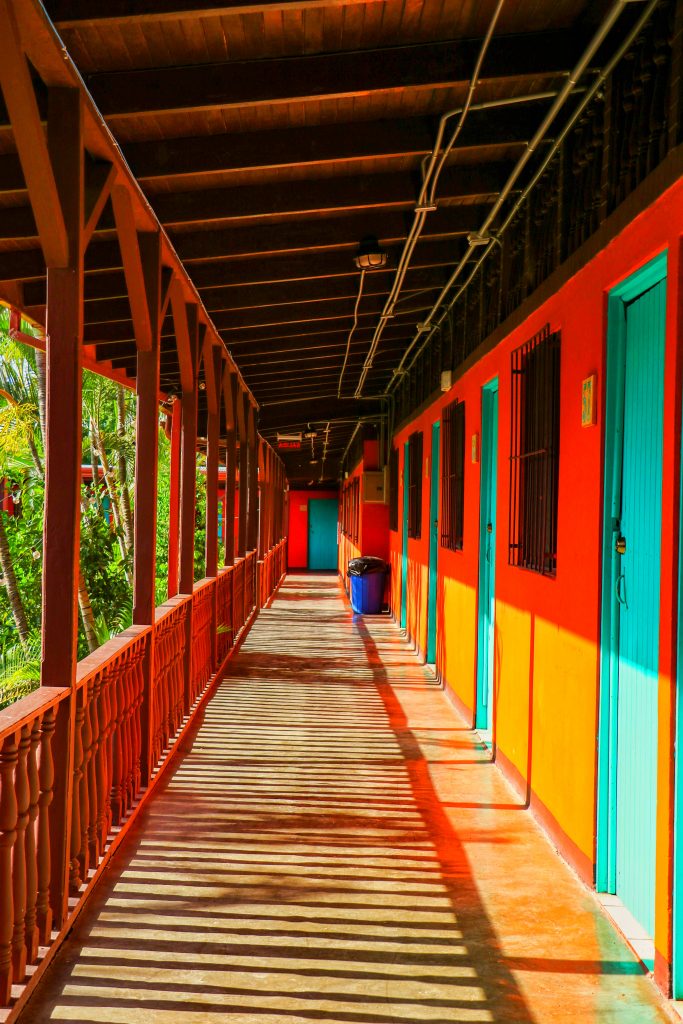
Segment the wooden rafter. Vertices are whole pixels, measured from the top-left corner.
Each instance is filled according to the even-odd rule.
[[[136,114],[157,114],[175,111],[273,105],[294,102],[314,102],[402,88],[435,90],[467,85],[481,46],[481,40],[445,40],[434,43],[258,61],[231,61],[225,63],[88,74],[86,82],[104,116],[109,119]],[[560,74],[570,70],[585,46],[586,35],[567,31],[493,38],[488,51],[487,78],[500,80]]]
[[[42,125],[36,97],[15,14],[15,4],[10,0],[0,0],[0,85],[8,112],[46,263],[53,267],[67,267],[69,260],[69,245],[64,216]]]
[[[84,233],[87,246],[97,226],[112,189],[116,176],[116,170],[113,164],[107,161],[97,161],[86,158],[85,173],[85,200]]]
[[[234,16],[246,14],[255,14],[282,9],[282,0],[225,0],[220,5],[207,4],[206,0],[138,0],[132,8],[129,0],[110,0],[106,7],[93,12],[92,5],[86,0],[53,0],[45,4],[59,28],[82,27],[86,24],[99,26],[123,21],[132,24],[170,20]],[[287,0],[287,9],[302,11],[376,2],[378,0]]]
[[[152,333],[150,314],[144,283],[143,269],[140,253],[140,242],[136,225],[133,204],[129,190],[125,185],[115,184],[112,189],[112,201],[127,288],[136,340],[139,348],[144,351],[149,351],[152,346]]]

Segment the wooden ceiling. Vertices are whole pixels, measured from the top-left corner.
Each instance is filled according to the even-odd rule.
[[[97,105],[260,406],[260,432],[272,439],[277,430],[303,429],[317,434],[301,453],[286,454],[290,480],[333,479],[358,417],[373,414],[402,352],[464,248],[467,232],[476,231],[551,101],[531,99],[514,107],[471,111],[439,183],[437,210],[429,215],[407,275],[397,315],[387,327],[360,401],[352,397],[413,216],[423,159],[433,147],[438,117],[463,101],[496,0],[223,0],[42,0]],[[606,0],[507,0],[483,67],[475,103],[558,91],[610,3]],[[112,210],[106,206],[86,255],[85,343],[96,346],[97,357],[134,375],[133,327]],[[24,309],[41,321],[45,299],[44,262],[5,111],[0,112],[0,281],[21,279]],[[353,258],[363,237],[375,236],[390,256],[386,268],[367,275],[340,397],[336,396],[360,281]],[[162,331],[162,380],[169,390],[178,382],[171,314]]]

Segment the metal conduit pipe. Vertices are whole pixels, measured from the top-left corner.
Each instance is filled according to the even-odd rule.
[[[433,175],[447,121],[450,116],[456,116],[455,112],[448,113],[440,119],[436,142],[432,151],[415,208],[415,214],[411,228],[399,261],[396,275],[373,338],[368,356],[363,367],[355,396],[360,394],[386,320],[391,314],[393,304],[401,289],[415,245],[423,228],[427,213],[434,208],[433,198],[438,178],[444,163],[461,130],[472,102],[472,98],[477,85],[484,58],[505,0],[498,0],[486,33],[481,45],[464,104],[459,112],[459,122]],[[430,202],[424,203],[432,176],[433,181],[430,193]]]
[[[525,151],[515,166],[498,198],[489,212],[478,233],[479,238],[485,238],[492,223],[512,190],[522,171],[543,140],[556,116],[571,94],[592,58],[627,5],[634,2],[644,2],[644,0],[616,0],[569,76],[567,82],[557,95],[554,102]],[[444,286],[427,318],[420,326],[418,333],[406,350],[385,391],[390,391],[398,377],[403,373],[406,360],[422,334],[432,328],[427,341],[431,338],[433,330],[432,322],[440,306],[467,264],[471,252],[478,245],[477,241],[470,243],[464,255]],[[589,89],[578,109],[582,110],[609,73],[605,67],[599,73],[593,85]],[[651,0],[637,24],[636,36],[647,21],[660,0]],[[477,264],[477,268],[493,248],[490,242]],[[633,31],[628,34],[629,46],[635,36]],[[440,325],[448,312],[447,308],[436,326]],[[626,46],[619,55],[618,61],[625,51]]]
[[[457,301],[469,285],[479,269],[496,244],[500,244],[500,239],[533,189],[538,183],[556,152],[601,87],[634,42],[658,5],[659,0],[649,0],[645,9],[616,51],[588,89],[574,112],[555,139],[541,164],[526,187],[521,192],[496,233],[490,240],[465,281],[452,298],[405,370],[402,369],[403,364],[420,335],[415,338],[404,355],[403,359],[390,384],[391,386],[397,377],[410,370]],[[635,0],[622,0],[624,4]]]
[[[350,352],[350,346],[353,335],[357,327],[359,318],[358,313],[363,291],[364,281],[366,272],[363,268],[360,273],[359,287],[353,314],[353,322],[347,338],[347,344],[344,358],[339,380],[337,397],[341,398],[342,383]]]
[[[370,369],[387,320],[393,318],[395,305],[401,300],[399,296],[409,265],[410,260],[423,229],[427,213],[436,211],[435,190],[443,166],[461,129],[456,129],[446,148],[444,156],[431,180],[430,196],[425,198],[425,182],[431,174],[431,168],[440,148],[446,121],[462,112],[463,108],[458,107],[442,115],[437,133],[437,140],[431,154],[423,159],[423,188],[415,208],[415,216],[403,248],[392,287],[383,309],[378,325],[374,333],[369,352],[364,364],[361,378],[354,397],[359,398],[367,373]],[[469,111],[478,111],[504,108],[547,99],[555,99],[558,95],[558,90],[548,90],[540,92],[471,104]],[[583,86],[571,90],[575,93],[583,91]],[[425,170],[425,162],[429,160],[429,167]]]

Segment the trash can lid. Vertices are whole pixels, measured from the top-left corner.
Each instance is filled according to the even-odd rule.
[[[387,568],[385,561],[377,556],[362,556],[357,558],[350,560],[348,564],[348,571],[351,576],[361,576],[371,574],[385,573]]]

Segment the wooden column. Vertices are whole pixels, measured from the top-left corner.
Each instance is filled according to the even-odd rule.
[[[207,380],[208,421],[207,428],[206,507],[205,572],[206,577],[216,577],[218,568],[218,490],[220,415],[222,358],[221,348],[212,348],[205,351],[205,366],[211,360],[213,373],[211,383]]]
[[[78,619],[77,597],[79,570],[81,460],[82,456],[82,380],[84,209],[83,111],[78,90],[50,89],[48,96],[48,148],[68,238],[68,266],[47,266],[46,397],[47,438],[42,591],[42,651],[41,682],[42,686],[72,686],[74,698],[61,707],[54,738],[55,762],[58,766],[50,815],[52,840],[50,898],[54,926],[61,927],[67,912],[71,820],[73,745]]]
[[[161,283],[160,238],[159,233],[148,233],[140,237],[140,252],[151,331],[151,348],[137,350],[136,469],[135,484],[134,602],[133,621],[135,625],[150,625],[154,623],[155,601],[158,449],[160,338],[160,287]]]
[[[148,310],[149,348],[139,347],[137,353],[136,465],[135,486],[134,597],[133,624],[154,626],[155,615],[157,495],[158,487],[159,372],[160,368],[161,288],[160,234],[156,232],[140,235],[138,240],[144,287],[144,299]],[[143,698],[140,709],[140,753],[141,785],[148,786],[153,768],[151,731],[153,724],[151,711],[154,664],[154,635],[152,631],[145,653],[143,664]]]
[[[258,521],[259,517],[258,500],[258,441],[256,415],[255,409],[250,403],[249,407],[248,430],[248,440],[249,454],[248,463],[249,507],[247,531],[247,550],[255,550],[258,545]]]
[[[266,516],[262,513],[267,505],[267,473],[266,469],[267,459],[267,451],[265,442],[261,437],[258,442],[259,460],[258,458],[259,475],[258,488],[260,517],[259,515],[258,548],[258,559],[263,559],[268,549],[267,524]]]
[[[188,305],[186,309],[188,336],[192,369],[191,380],[192,386],[183,389],[182,404],[181,461],[180,484],[180,525],[179,586],[181,594],[192,594],[194,583],[194,552],[196,480],[197,409],[198,403],[197,380],[197,350],[198,346],[197,327],[197,306]]]
[[[244,557],[247,551],[248,541],[247,523],[248,509],[249,483],[248,429],[250,402],[245,392],[238,396],[239,461],[239,510],[238,533],[238,549],[237,553],[239,557]]]
[[[236,413],[238,398],[238,382],[237,375],[226,367],[223,386],[225,411],[226,435],[225,535],[225,565],[230,566],[234,565],[235,549],[235,521],[236,451]]]
[[[176,596],[179,591],[179,535],[180,513],[180,465],[182,422],[182,403],[177,398],[172,407],[171,431],[170,476],[169,517],[168,561],[168,598]]]

